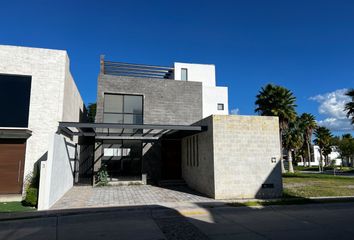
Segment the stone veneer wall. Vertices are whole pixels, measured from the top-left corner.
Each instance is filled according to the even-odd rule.
[[[83,110],[83,102],[74,81],[71,76],[69,66],[69,59],[66,50],[58,50],[35,48],[0,45],[0,74],[28,75],[32,77],[29,114],[28,129],[32,131],[32,136],[26,141],[26,152],[24,174],[24,178],[30,176],[33,169],[34,164],[40,160],[45,160],[48,149],[48,145],[57,129],[59,121],[67,121],[78,122],[80,118],[80,114]]]
[[[241,116],[232,115],[228,116],[213,116],[214,165],[215,183],[215,198],[219,199],[236,198],[259,198],[280,197],[282,192],[282,182],[281,171],[279,162],[280,158],[279,125],[277,117],[249,116]],[[274,184],[274,188],[262,188],[262,184]],[[272,162],[272,158],[275,158],[275,162]]]
[[[210,116],[198,122],[197,125],[208,126],[208,131],[203,132],[194,136],[198,136],[198,164],[191,165],[193,164],[188,163],[187,156],[188,152],[187,149],[188,139],[193,139],[193,135],[182,139],[182,152],[181,156],[182,160],[182,177],[191,188],[196,190],[209,196],[215,198],[215,179],[214,175],[213,140],[213,133],[212,116]]]
[[[202,117],[202,83],[190,81],[179,81],[168,79],[145,78],[122,76],[117,76],[100,74],[98,78],[97,105],[97,112],[95,121],[99,123],[103,122],[104,93],[128,94],[143,95],[143,104],[144,124],[173,125],[189,125],[201,119]],[[157,181],[161,179],[161,142],[151,143],[146,144],[143,150],[143,163],[142,172],[147,175],[148,180]],[[101,155],[102,147],[96,146],[94,172],[97,172],[101,166]]]
[[[182,168],[184,178],[189,186],[216,199],[249,198],[263,198],[280,197],[282,193],[282,182],[280,164],[280,149],[278,117],[247,116],[225,115],[214,115],[196,124],[201,125],[208,125],[208,131],[203,133],[198,134],[199,160],[200,163],[198,167],[187,167],[185,164],[185,155],[183,155]],[[204,155],[208,156],[208,162],[203,157]],[[214,192],[209,191],[214,188]],[[273,157],[275,162],[271,161]],[[208,166],[203,166],[207,164],[211,164]]]
[[[96,123],[103,122],[103,115],[104,93],[130,94],[143,95],[144,113],[144,124],[163,124],[188,125],[194,123],[202,118],[202,82],[197,82],[179,81],[164,79],[144,78],[108,75],[100,74],[98,80],[97,105]]]

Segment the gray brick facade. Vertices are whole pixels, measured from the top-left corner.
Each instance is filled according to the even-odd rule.
[[[108,75],[100,74],[98,80],[97,111],[96,122],[103,122],[103,113],[104,93],[138,94],[137,95],[144,95],[144,124],[161,124],[184,125],[189,125],[201,119],[202,117],[202,82],[189,82],[164,79],[144,78]]]
[[[108,75],[100,74],[98,78],[98,86],[96,123],[103,123],[104,94],[109,93],[126,94],[143,95],[143,124],[191,125],[202,118],[202,82],[182,81],[166,79],[144,78]],[[161,179],[161,144],[158,140],[158,142],[146,144],[143,149],[143,161],[142,173],[147,175],[149,181],[155,182]],[[96,152],[95,171],[98,171],[101,165],[100,160],[100,156],[101,148],[99,147]]]

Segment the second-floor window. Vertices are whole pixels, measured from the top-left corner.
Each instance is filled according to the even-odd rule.
[[[104,123],[110,123],[133,124],[143,124],[143,96],[139,95],[133,95],[111,94],[104,94],[104,120],[103,118]]]
[[[0,74],[0,102],[2,103],[1,107],[0,120],[0,127],[28,127],[28,123],[30,104],[31,86],[32,76],[8,75]]]
[[[181,71],[181,80],[187,81],[188,79],[188,72],[187,68],[182,68]]]

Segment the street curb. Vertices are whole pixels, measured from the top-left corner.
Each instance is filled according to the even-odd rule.
[[[236,209],[262,209],[267,208],[271,209],[275,207],[278,208],[282,208],[292,206],[308,205],[312,204],[316,205],[321,204],[350,203],[354,203],[354,196],[336,196],[332,197],[313,197],[307,198],[271,199],[263,200],[265,199],[243,199],[238,201],[226,200],[218,202],[203,202],[197,203],[187,202],[184,204],[197,204],[200,206],[192,206],[194,205],[187,206],[183,205],[177,206],[168,206],[176,203],[163,203],[166,205],[147,205],[125,206],[118,206],[87,208],[79,208],[56,210],[50,210],[31,212],[9,213],[0,213],[0,222],[19,220],[44,218],[79,215],[105,213],[123,212],[136,213],[157,214],[179,214],[183,216],[187,213],[191,212],[193,213],[205,212],[209,209],[225,209],[229,208]],[[246,203],[252,201],[266,202],[277,201],[282,201],[296,201],[292,204],[286,205],[287,204],[282,204],[251,206],[232,206],[231,203]],[[306,203],[300,202],[302,200],[310,200]],[[297,200],[299,203],[295,204]]]
[[[154,209],[164,208],[161,206],[148,205],[146,206],[137,206],[123,207],[117,206],[107,207],[85,208],[76,209],[54,210],[48,210],[32,212],[10,213],[0,213],[0,222],[13,220],[28,219],[43,218],[56,217],[65,216],[80,215],[100,213],[111,212],[145,212],[149,213]]]

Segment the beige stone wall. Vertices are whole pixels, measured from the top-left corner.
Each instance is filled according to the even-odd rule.
[[[280,154],[280,150],[278,118],[274,117],[250,116],[239,116],[235,115],[223,116],[213,116],[213,127],[215,186],[215,198],[220,199],[236,198],[277,197],[281,196],[282,186],[281,171],[279,166]],[[273,184],[275,188],[262,188],[262,184]],[[275,158],[275,162],[272,162],[272,158]]]
[[[280,149],[278,123],[278,118],[274,117],[248,116],[224,115],[213,115],[196,124],[201,125],[208,126],[208,131],[198,134],[200,165],[197,167],[186,167],[186,138],[183,139],[182,151],[183,155],[182,162],[182,169],[183,177],[189,186],[194,189],[217,199],[261,198],[265,198],[280,197],[282,192],[282,182],[280,166]],[[276,162],[271,162],[273,157]],[[269,188],[272,184],[274,188]]]
[[[34,164],[39,160],[45,158],[48,150],[48,143],[57,129],[59,121],[78,121],[77,109],[82,109],[83,104],[80,95],[70,74],[68,65],[69,65],[67,53],[65,50],[58,50],[0,45],[0,74],[4,74],[27,75],[32,77],[29,114],[28,129],[32,131],[32,136],[27,140],[25,161],[24,178],[31,174]]]
[[[214,165],[213,158],[213,135],[212,116],[211,116],[204,119],[197,123],[199,125],[208,126],[208,131],[203,132],[190,137],[186,137],[182,139],[182,177],[190,187],[213,198],[215,197]],[[191,159],[188,164],[188,153],[187,148],[188,140],[192,140],[193,137],[197,137],[197,146],[198,150],[198,154],[194,155],[197,162],[191,162]]]
[[[63,108],[63,112],[62,121],[64,121],[79,122],[81,117],[84,112],[84,104],[79,91],[71,74],[70,69],[70,61],[67,55],[66,57],[65,76],[64,89]]]

